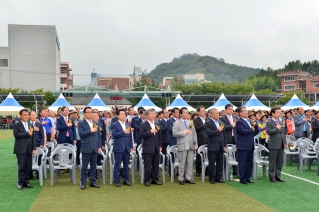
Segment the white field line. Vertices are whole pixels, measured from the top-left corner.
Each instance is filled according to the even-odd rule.
[[[281,174],[286,175],[290,177],[304,181],[315,185],[319,186],[319,183],[313,181],[303,178],[296,176],[283,172],[281,172]],[[261,166],[259,165],[259,167],[263,167]]]

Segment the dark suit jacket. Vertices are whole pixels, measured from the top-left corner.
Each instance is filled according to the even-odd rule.
[[[134,116],[131,121],[131,127],[134,128],[133,134],[134,140],[135,141],[136,140],[137,132],[135,130],[135,126],[136,120],[137,120],[141,117],[137,116]]]
[[[68,127],[63,116],[61,116],[61,117],[57,119],[56,127],[59,132],[57,140],[58,143],[61,143],[65,141],[67,132],[69,132],[69,136],[72,143],[73,143],[74,140],[76,140],[76,133],[74,120],[69,117],[67,118],[72,121],[72,126],[70,127]]]
[[[105,122],[101,117],[99,120],[99,125],[101,129],[100,128],[101,142],[102,146],[105,146],[106,136],[106,127]]]
[[[133,146],[132,141],[132,130],[130,134],[125,134],[123,129],[122,128],[121,124],[117,121],[118,122],[115,122],[111,125],[112,135],[114,139],[113,148],[113,152],[118,152],[123,153],[125,150],[128,154],[129,153]],[[125,122],[126,126],[130,126],[126,123]]]
[[[280,131],[276,126],[276,125],[275,121],[273,119],[269,119],[266,123],[266,131],[269,136],[268,150],[269,149],[278,149],[282,148],[286,144],[285,129],[283,128],[282,127]]]
[[[32,135],[31,137],[27,131],[26,132],[23,124],[20,120],[13,125],[13,133],[15,138],[14,149],[13,154],[25,154],[27,150],[31,155],[33,150],[36,150],[36,142],[34,134],[34,130]],[[31,126],[32,129],[32,126],[29,122],[28,125],[29,130]]]
[[[85,118],[84,120],[79,122],[78,125],[78,132],[81,139],[81,145],[82,153],[92,153],[93,151],[96,153],[98,153],[98,148],[101,148],[102,143],[100,133],[98,128],[97,132],[92,133],[91,130],[91,128]],[[94,122],[93,123],[97,124],[99,123]]]
[[[312,128],[313,132],[312,139],[315,143],[318,137],[319,139],[319,123],[318,119],[314,119],[313,121],[312,119]]]
[[[175,122],[175,119],[173,118],[169,119],[167,122],[167,126],[169,133],[169,144],[170,146],[177,145],[177,138],[173,136],[173,130],[172,130],[174,122]]]
[[[226,137],[227,144],[228,143],[233,143],[231,142],[232,140],[232,131],[233,129],[234,139],[235,143],[237,139],[236,127],[233,127],[230,123],[229,119],[228,119],[227,115],[220,117],[220,121],[224,123],[225,124],[224,126]],[[233,120],[236,119],[238,120],[238,117],[237,117],[233,115],[232,114]]]
[[[210,151],[224,151],[224,147],[228,146],[227,145],[227,143],[225,139],[225,130],[221,131],[219,131],[216,125],[212,119],[211,119],[205,123],[205,131],[207,134],[208,135],[207,140],[207,150]]]
[[[206,144],[207,142],[207,134],[205,128],[205,126],[203,122],[199,116],[198,117],[194,119],[193,124],[194,124],[197,136],[198,145],[200,146]],[[206,120],[205,121],[206,123]]]
[[[250,150],[254,149],[254,131],[243,118],[239,118],[236,123],[236,134],[237,132],[236,148],[239,150]]]
[[[36,140],[36,147],[40,147],[42,145],[43,147],[44,143],[44,134],[43,125],[39,122],[35,122],[35,126],[39,128],[39,131],[34,131],[34,135]]]
[[[167,125],[167,121],[164,120],[164,119],[160,119],[162,120],[159,120],[160,129],[161,133],[162,144],[168,144],[169,142],[169,133]]]
[[[143,153],[154,153],[155,151],[159,153],[159,148],[162,147],[161,137],[161,133],[159,130],[155,135],[152,133],[151,132],[151,128],[152,130],[150,123],[147,121],[146,121],[142,123],[140,127],[140,136],[143,140]],[[157,124],[155,124],[155,127],[161,127]]]
[[[135,128],[134,129],[135,137],[134,142],[138,145],[142,143],[142,138],[140,136],[140,126],[143,120],[140,118],[136,119],[135,120],[135,125],[134,123]]]

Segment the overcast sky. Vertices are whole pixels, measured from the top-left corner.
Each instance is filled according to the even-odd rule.
[[[224,59],[228,63],[257,68],[280,68],[290,61],[299,59],[303,62],[319,59],[319,1],[269,0],[265,1],[257,0],[228,0],[193,0],[156,0],[76,1],[57,0],[53,1],[33,0],[12,0],[1,2],[0,8],[0,46],[8,46],[8,24],[55,25],[58,33],[61,46],[61,61],[68,61],[73,71],[75,85],[84,85],[90,83],[90,73],[93,69],[102,75],[115,75],[128,76],[133,70],[134,65],[151,71],[159,64],[172,61],[172,59],[186,53],[195,53]]]

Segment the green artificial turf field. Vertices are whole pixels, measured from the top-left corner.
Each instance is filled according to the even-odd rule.
[[[114,184],[109,185],[109,177],[107,177],[105,186],[100,182],[96,182],[102,187],[99,189],[88,187],[84,191],[80,190],[79,181],[79,168],[77,172],[77,184],[75,185],[69,181],[69,177],[67,173],[59,176],[59,181],[51,187],[49,177],[45,182],[43,187],[39,186],[39,181],[35,179],[31,180],[31,184],[36,188],[30,189],[18,190],[16,184],[17,172],[16,157],[12,154],[14,141],[11,130],[2,130],[0,133],[0,144],[1,170],[0,174],[1,186],[0,191],[1,195],[0,204],[0,211],[216,211],[315,211],[317,207],[316,199],[316,195],[319,188],[319,179],[316,174],[317,170],[317,163],[313,164],[312,170],[307,170],[306,166],[302,173],[296,169],[296,163],[283,168],[283,172],[291,175],[309,180],[309,182],[283,174],[281,177],[287,181],[284,183],[270,183],[267,177],[262,177],[262,172],[259,168],[258,178],[255,184],[243,185],[234,181],[223,184],[217,183],[213,185],[208,183],[208,179],[206,176],[206,182],[201,182],[201,177],[195,177],[196,185],[187,184],[181,187],[175,177],[175,183],[171,183],[167,174],[166,183],[162,186],[153,185],[146,187],[140,183],[140,179],[137,172],[135,178],[135,184],[131,187],[123,186],[116,188]]]

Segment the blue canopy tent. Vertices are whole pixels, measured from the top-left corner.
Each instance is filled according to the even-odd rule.
[[[142,106],[143,107],[147,110],[148,109],[152,109],[152,108],[156,110],[158,112],[162,110],[162,109],[155,105],[149,98],[146,93],[145,93],[143,97],[139,102],[139,103],[135,105],[134,110],[137,111],[137,108]]]
[[[196,109],[192,107],[185,102],[180,95],[181,94],[178,94],[175,99],[166,109],[171,109],[175,107],[180,108],[185,107],[189,110],[187,111],[196,111]]]
[[[268,110],[269,112],[270,108],[266,106],[259,101],[253,93],[252,95],[248,102],[246,102],[243,106],[247,108],[247,110]]]
[[[6,116],[17,115],[18,115],[20,110],[23,109],[24,109],[15,99],[11,93],[9,93],[9,94],[6,98],[0,105],[0,115]]]
[[[292,98],[291,98],[289,102],[288,102],[280,108],[283,110],[287,110],[292,109],[299,107],[303,107],[305,109],[309,109],[309,106],[304,103],[298,98],[296,94],[294,94]]]
[[[97,109],[99,111],[111,111],[112,109],[107,106],[102,100],[97,93],[96,94],[89,104],[87,106],[91,107],[93,109]]]
[[[213,105],[206,109],[206,111],[207,111],[212,108],[216,108],[219,111],[221,111],[225,109],[225,105],[230,104],[233,106],[233,109],[236,109],[237,107],[230,103],[227,99],[224,94],[221,94],[221,96],[219,98]]]
[[[66,106],[68,106],[70,110],[71,109],[75,110],[75,108],[70,105],[70,104],[65,98],[62,93],[61,93],[58,98],[49,108],[49,110],[53,110],[55,112],[57,111],[59,107]]]

